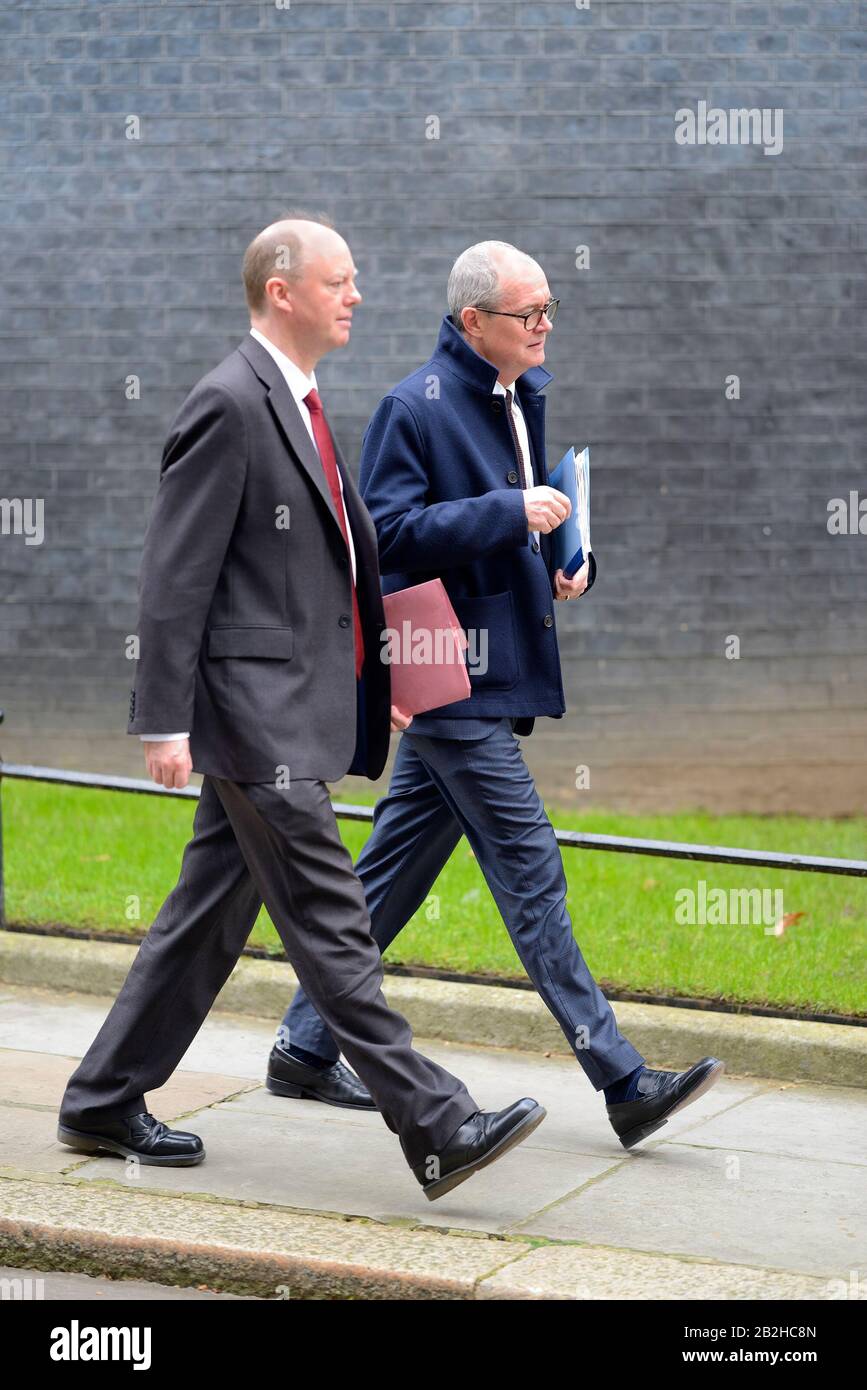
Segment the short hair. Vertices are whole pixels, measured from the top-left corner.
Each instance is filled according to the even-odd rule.
[[[260,232],[247,247],[243,260],[242,275],[248,308],[253,312],[261,310],[265,301],[265,284],[273,275],[279,274],[288,282],[300,280],[303,272],[303,242],[296,232],[280,227],[287,221],[310,221],[334,230],[334,223],[327,214],[299,209],[289,209],[280,215],[274,222]],[[288,250],[288,266],[279,265],[277,257]]]
[[[450,315],[457,328],[462,331],[461,310],[466,307],[476,307],[482,309],[492,309],[500,302],[499,273],[495,252],[516,252],[520,255],[524,254],[511,244],[494,240],[474,244],[459,255],[453,265],[448,279],[447,296]]]

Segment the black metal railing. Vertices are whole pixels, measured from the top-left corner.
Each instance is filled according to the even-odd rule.
[[[867,861],[845,859],[687,843],[593,834],[555,828],[556,839],[563,848],[642,855],[700,862],[731,864],[746,867],[867,877]],[[0,927],[5,923],[4,898],[2,812],[2,781],[8,779],[195,800],[200,796],[199,786],[189,786],[183,789],[166,789],[146,779],[88,773],[38,766],[4,763],[0,759]],[[334,810],[339,819],[363,822],[372,822],[373,807],[334,802]],[[4,716],[0,710],[0,724]]]

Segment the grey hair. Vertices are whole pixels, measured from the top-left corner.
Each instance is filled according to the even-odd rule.
[[[494,308],[499,301],[499,274],[496,253],[515,252],[520,255],[524,254],[511,244],[500,241],[491,240],[478,243],[468,248],[460,254],[454,263],[448,279],[447,296],[450,315],[458,329],[462,331],[461,311],[466,307]]]

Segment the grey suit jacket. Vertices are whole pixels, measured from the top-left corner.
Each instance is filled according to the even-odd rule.
[[[384,623],[374,527],[335,441],[356,557],[358,599],[365,642],[364,698],[357,703],[349,557],[320,460],[280,369],[263,346],[248,334],[238,348],[194,386],[172,423],[163,454],[160,481],[145,536],[139,583],[139,653],[128,726],[130,735],[188,728],[194,771],[236,781],[274,780],[285,766],[290,778],[338,779],[350,770],[379,776],[388,750],[390,695],[388,667],[380,659]],[[356,705],[365,713],[357,755]]]

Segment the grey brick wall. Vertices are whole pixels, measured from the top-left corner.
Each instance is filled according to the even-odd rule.
[[[18,534],[0,535],[0,701],[8,718],[0,741],[5,757],[138,770],[140,752],[124,734],[129,676],[122,639],[135,628],[135,585],[140,545],[168,421],[191,384],[237,343],[246,326],[238,263],[247,240],[289,202],[329,208],[355,252],[365,296],[348,350],[322,363],[323,392],[348,453],[355,454],[370,410],[384,391],[428,354],[443,310],[447,268],[463,246],[489,235],[515,242],[540,259],[562,308],[550,345],[549,444],[553,462],[569,442],[591,442],[597,586],[587,603],[558,606],[571,712],[564,724],[542,726],[527,746],[548,793],[561,801],[863,811],[867,752],[867,536],[829,536],[827,499],[866,491],[864,370],[867,351],[867,5],[850,0],[750,4],[733,0],[593,0],[585,11],[568,1],[293,0],[287,9],[251,0],[145,3],[128,0],[4,0],[0,16],[0,387],[3,497],[44,497],[45,542],[29,547]],[[771,157],[756,145],[681,146],[674,141],[675,110],[698,105],[784,109],[784,150]],[[591,766],[591,793],[574,791],[576,764]],[[724,658],[727,635],[740,637],[741,659]],[[727,375],[740,377],[740,400],[725,400]],[[124,399],[128,375],[140,378],[141,399]],[[140,118],[140,139],[125,138],[128,116]],[[589,269],[575,268],[579,245],[589,246]]]

